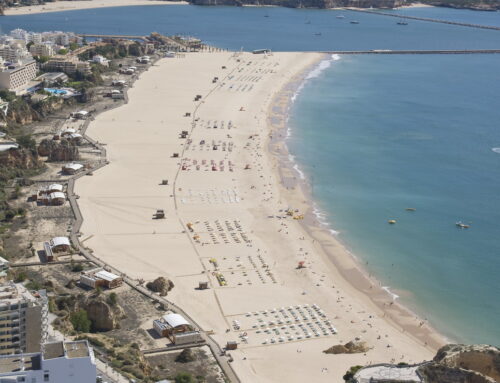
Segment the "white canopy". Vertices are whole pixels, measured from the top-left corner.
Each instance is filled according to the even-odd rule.
[[[107,270],[101,270],[94,274],[94,275],[96,278],[105,280],[110,282],[119,278],[120,277],[116,275],[106,271]]]
[[[63,185],[59,184],[52,184],[50,185],[49,185],[47,189],[49,190],[58,191],[62,191],[63,189]]]
[[[52,247],[56,246],[65,245],[70,246],[70,242],[68,238],[66,237],[53,237],[51,241],[51,245]]]
[[[74,163],[69,163],[65,165],[64,164],[64,169],[71,169],[76,171],[82,169],[83,167],[83,165],[82,164]]]
[[[59,198],[66,199],[65,194],[61,192],[54,192],[49,194],[49,199],[55,199]]]
[[[188,323],[185,318],[179,314],[174,313],[170,313],[163,316],[163,318],[167,324],[174,328],[183,325],[189,325],[189,321]]]

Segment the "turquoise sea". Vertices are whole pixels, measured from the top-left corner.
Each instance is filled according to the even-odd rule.
[[[325,219],[351,251],[364,262],[368,262],[368,268],[405,303],[453,340],[500,345],[500,55],[338,56],[327,61],[305,83],[291,108],[289,147],[305,177],[313,186],[314,198]],[[172,6],[111,8],[0,18],[0,28],[3,33],[18,27],[35,31],[54,30],[109,34],[148,34],[152,31],[193,35],[215,45],[230,49],[270,48],[277,51],[298,50],[316,51],[370,49],[437,49],[500,48],[500,32],[409,20],[409,26],[397,26],[395,18],[344,11],[255,8]],[[396,11],[402,14],[500,26],[500,13],[431,8],[415,8]],[[460,230],[454,224],[460,220],[472,224],[469,230]],[[397,219],[397,225],[387,225],[387,219]],[[417,208],[415,212],[404,211],[407,207]],[[354,19],[361,23],[355,25],[348,23]],[[346,19],[336,18],[341,13]]]

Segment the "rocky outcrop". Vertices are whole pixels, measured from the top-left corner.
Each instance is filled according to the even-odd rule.
[[[465,345],[451,344],[441,348],[434,357],[433,362],[451,368],[457,368],[476,372],[482,375],[489,377],[494,380],[500,382],[500,349],[492,346],[484,345]]]
[[[95,298],[89,298],[84,304],[84,308],[87,312],[88,316],[92,323],[93,330],[98,331],[109,331],[119,327],[120,320],[124,318],[124,310],[117,304],[112,306],[105,301],[104,297],[100,296]]]
[[[370,348],[366,342],[360,341],[350,341],[344,345],[340,344],[339,345],[335,345],[322,352],[329,354],[347,354],[362,353],[366,352],[370,350]]]
[[[159,277],[153,281],[146,284],[146,287],[150,290],[158,293],[162,296],[165,296],[174,286],[173,282],[163,277]]]
[[[73,143],[67,140],[63,139],[59,141],[45,139],[41,141],[41,142],[38,148],[39,155],[43,156],[48,157],[48,161],[54,162],[61,161],[73,161],[79,159],[79,152],[77,146]]]
[[[0,166],[5,167],[27,170],[28,169],[33,169],[41,166],[42,164],[39,160],[38,156],[29,149],[21,148],[11,149],[6,151],[0,152]]]
[[[424,364],[419,367],[418,371],[425,379],[426,383],[491,383],[500,382],[500,349],[492,346],[484,345],[472,345],[450,344],[439,349],[432,362]]]

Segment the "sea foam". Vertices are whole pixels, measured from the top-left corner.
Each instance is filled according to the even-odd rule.
[[[388,286],[383,286],[382,289],[386,291],[392,298],[394,300],[395,300],[400,297],[396,294],[390,291],[390,287]]]

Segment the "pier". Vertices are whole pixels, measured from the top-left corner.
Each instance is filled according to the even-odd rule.
[[[476,24],[460,22],[438,19],[427,18],[421,17],[404,15],[393,13],[384,12],[352,8],[346,8],[346,10],[356,12],[369,13],[367,14],[386,16],[404,19],[422,21],[453,25],[474,28],[492,30],[500,31],[500,27],[494,26]]]
[[[500,49],[489,49],[467,50],[393,50],[373,49],[375,50],[355,51],[322,51],[319,53],[334,54],[344,55],[369,54],[387,54],[391,55],[408,54],[500,54]]]

